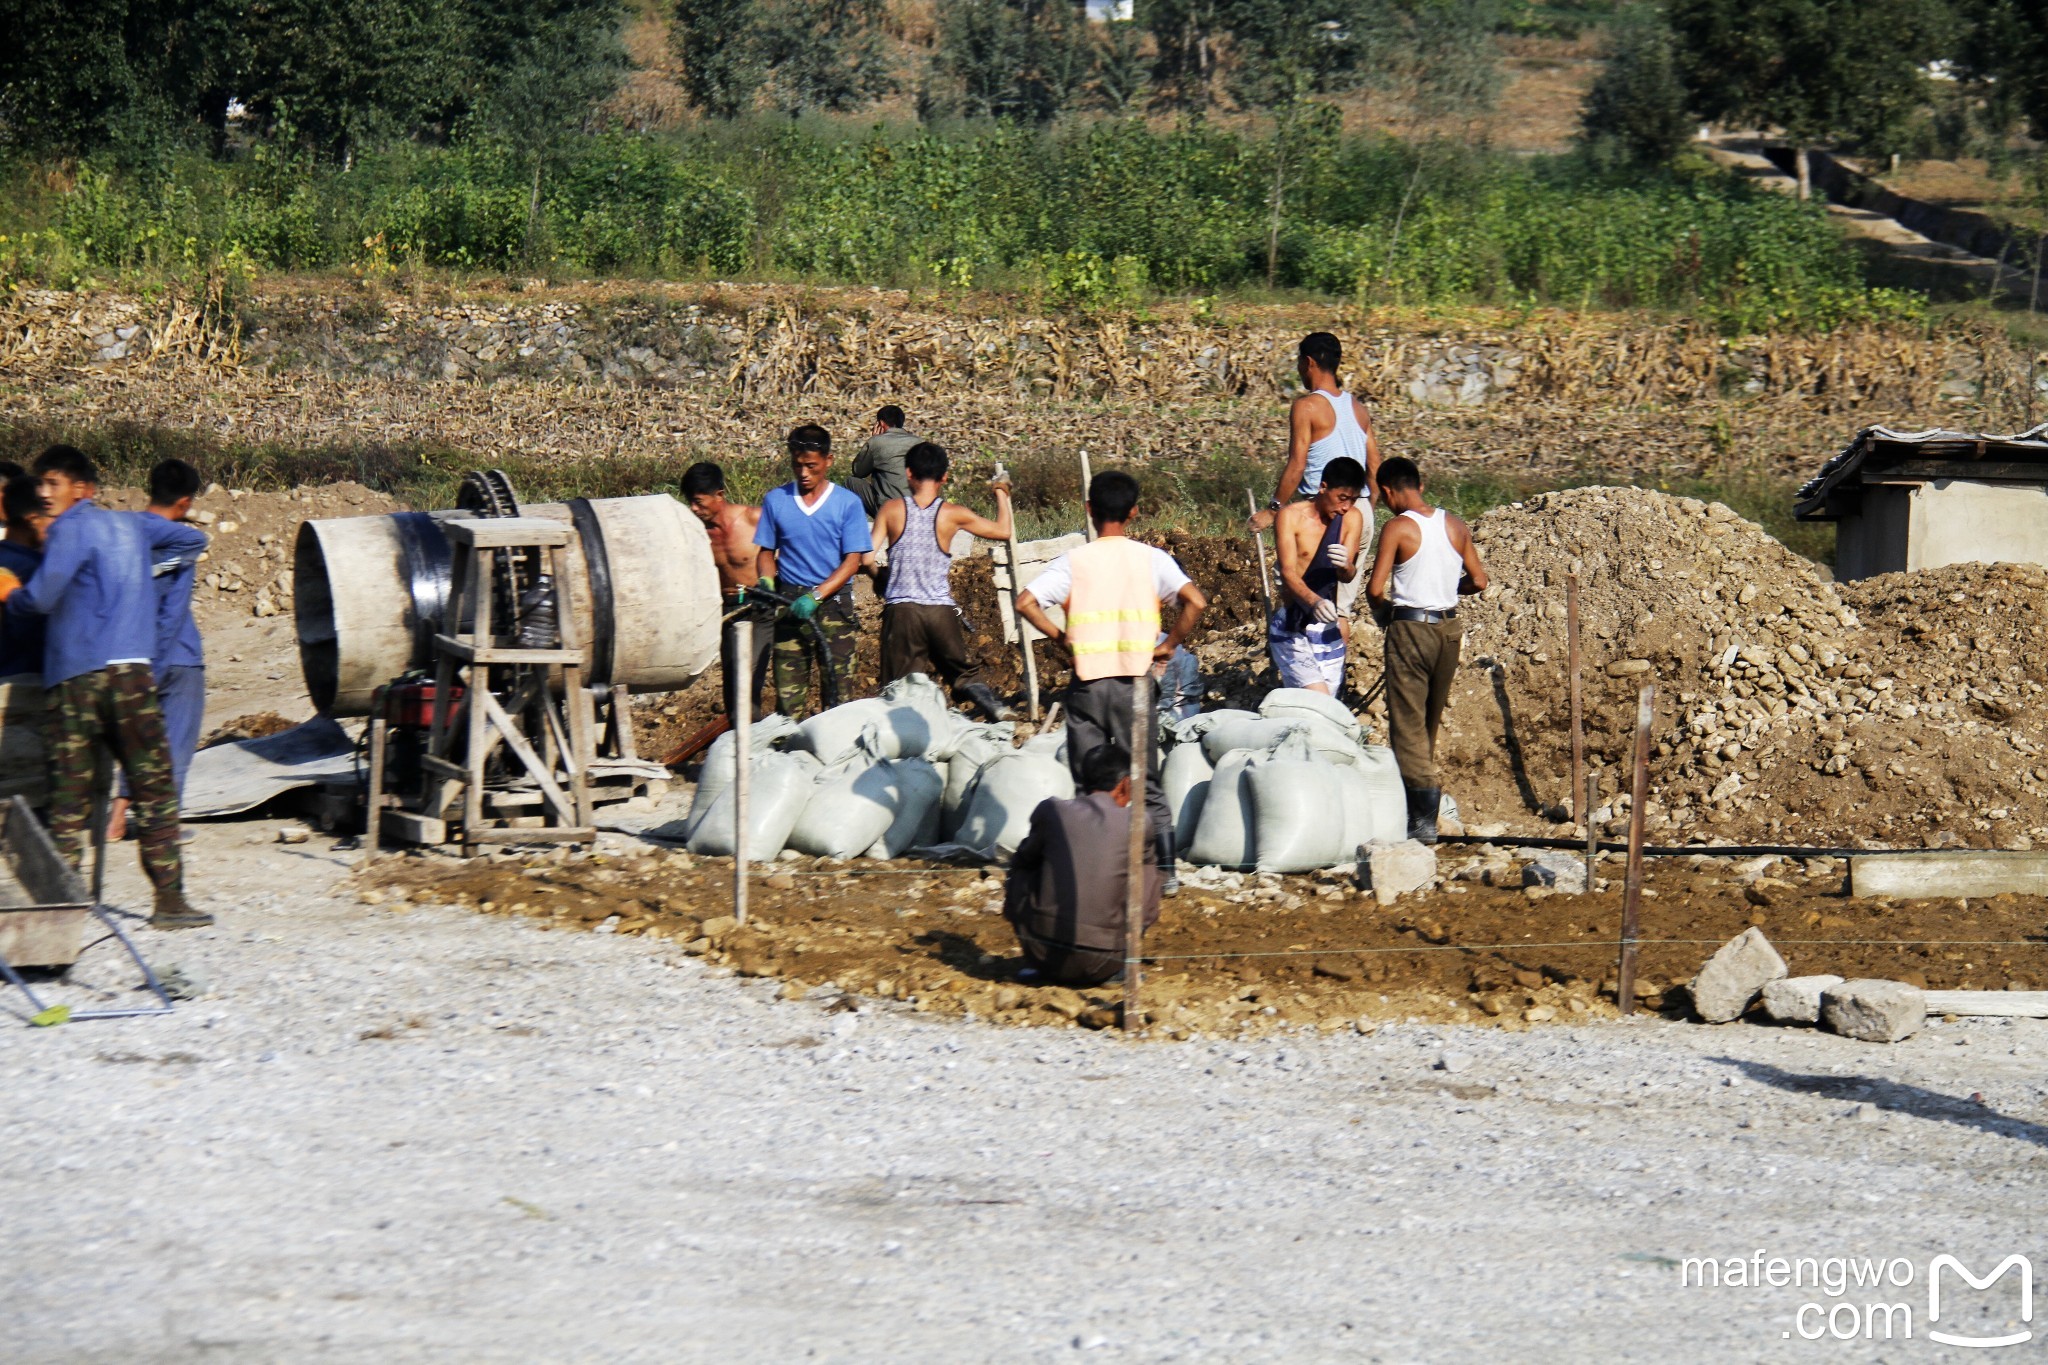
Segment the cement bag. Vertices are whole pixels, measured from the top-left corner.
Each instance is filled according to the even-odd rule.
[[[737,736],[729,730],[714,741],[708,751],[700,772],[689,812],[684,824],[685,840],[693,832],[699,819],[732,780]],[[794,733],[797,727],[794,721],[778,713],[770,713],[753,721],[750,727],[749,746],[756,753],[769,750],[776,740]]]
[[[1251,717],[1243,719],[1232,719],[1207,730],[1200,740],[1205,756],[1220,768],[1224,756],[1234,749],[1271,750],[1302,728],[1291,722]]]
[[[1064,727],[1060,730],[1042,733],[1034,736],[1019,747],[1019,751],[1053,757],[1064,765],[1068,758],[1067,731]]]
[[[867,856],[879,859],[897,858],[914,848],[932,845],[939,841],[943,779],[937,767],[925,759],[905,758],[877,766],[889,768],[896,809],[889,827],[867,850]]]
[[[1279,688],[1269,691],[1258,712],[1262,718],[1305,723],[1312,729],[1326,727],[1339,740],[1354,748],[1363,743],[1364,733],[1360,724],[1345,706],[1333,696],[1299,688]]]
[[[806,855],[845,858],[861,856],[886,838],[910,806],[910,821],[897,837],[904,842],[915,836],[936,806],[940,785],[936,770],[923,759],[872,761],[865,754],[818,775],[810,798],[788,835],[787,845]]]
[[[1236,868],[1250,866],[1255,860],[1256,830],[1248,776],[1251,769],[1269,757],[1262,750],[1240,749],[1227,753],[1214,769],[1198,819],[1193,842],[1182,849],[1180,856],[1193,863]]]
[[[941,838],[954,839],[964,814],[973,784],[982,766],[1000,755],[1013,751],[1014,724],[1009,721],[995,724],[971,726],[956,739],[945,765],[945,781],[941,804]]]
[[[1028,832],[1031,813],[1042,800],[1072,798],[1076,789],[1065,763],[1045,753],[1022,749],[991,759],[979,772],[955,837],[957,843],[976,849],[1012,854]]]
[[[1167,807],[1174,820],[1177,849],[1185,850],[1192,847],[1214,769],[1204,754],[1199,743],[1182,743],[1169,750],[1163,762],[1162,781]]]
[[[902,717],[891,718],[890,724],[902,730],[896,757],[946,758],[961,727],[972,723],[953,709],[946,692],[940,685],[921,672],[902,677],[882,689],[877,697],[894,708],[907,708],[921,717],[927,738],[923,744],[913,749],[907,742],[915,727]]]
[[[770,751],[755,754],[750,765],[747,854],[750,860],[769,860],[779,855],[811,797],[820,766],[811,754]],[[733,856],[733,791],[729,783],[697,822],[688,842],[689,852],[707,856]]]
[[[1407,838],[1406,794],[1392,749],[1382,746],[1363,746],[1355,764],[1341,770],[1347,777],[1356,773],[1356,781],[1346,785],[1344,799],[1347,847],[1345,861],[1350,861],[1357,845],[1378,842],[1400,842]]]
[[[1255,829],[1256,866],[1259,872],[1303,872],[1353,860],[1355,845],[1348,847],[1341,775],[1347,767],[1313,759],[1275,758],[1248,767],[1244,781],[1249,789]]]
[[[1235,720],[1251,720],[1259,718],[1257,712],[1233,708],[1223,708],[1214,711],[1204,712],[1178,720],[1168,732],[1173,743],[1187,743],[1198,742],[1212,729],[1219,725]]]

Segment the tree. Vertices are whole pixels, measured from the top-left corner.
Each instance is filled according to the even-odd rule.
[[[926,112],[1012,119],[1044,123],[1071,106],[1088,81],[1093,66],[1092,37],[1084,11],[1067,0],[950,0],[939,8],[938,47],[932,65],[933,84],[921,102]]]
[[[1594,151],[1640,165],[1658,165],[1671,161],[1689,138],[1692,125],[1686,107],[1687,90],[1679,74],[1670,31],[1660,23],[1637,23],[1618,28],[1610,38],[1605,66],[1588,93],[1581,112],[1579,142]]]
[[[1205,108],[1215,101],[1218,52],[1227,41],[1222,12],[1228,0],[1135,0],[1133,21],[1152,35],[1155,51],[1151,81],[1161,104],[1193,111]]]
[[[753,35],[774,105],[794,117],[807,109],[842,110],[856,108],[892,92],[896,87],[883,54],[880,26],[886,9],[883,0],[764,0],[757,10]]]
[[[1954,74],[1967,85],[1970,96],[1981,103],[1983,125],[2002,135],[2024,118],[2036,138],[2048,139],[2048,31],[2044,31],[2037,5],[2025,0],[1958,0]]]
[[[349,163],[359,147],[384,138],[447,130],[449,121],[466,106],[464,49],[471,35],[461,0],[255,0],[249,5],[250,49],[239,93],[260,128]]]
[[[1925,63],[1940,53],[1949,15],[1939,0],[1672,0],[1668,15],[1695,113],[1716,121],[1740,120],[1778,129],[1793,143],[1800,198],[1810,198],[1809,147],[1847,137],[1878,148],[1897,141],[1908,119],[1922,103]]]
[[[718,118],[731,119],[750,109],[766,75],[754,41],[755,0],[677,0],[671,24],[671,44],[683,64],[682,84],[691,105]]]

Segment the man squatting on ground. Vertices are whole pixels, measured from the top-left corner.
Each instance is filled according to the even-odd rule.
[[[872,517],[890,501],[908,495],[910,487],[906,464],[908,453],[922,439],[905,430],[905,414],[899,406],[892,404],[879,409],[870,437],[855,457],[845,486],[860,497],[867,516]]]
[[[1309,500],[1289,504],[1278,513],[1275,527],[1283,600],[1269,622],[1268,646],[1283,686],[1337,695],[1344,681],[1351,624],[1338,611],[1340,584],[1356,580],[1362,560],[1360,551],[1369,521],[1365,510],[1357,506],[1366,480],[1364,468],[1350,457],[1337,457],[1325,467],[1320,490]]]
[[[850,700],[857,625],[849,582],[874,547],[859,497],[829,480],[831,437],[823,427],[808,423],[791,430],[787,441],[794,477],[791,483],[769,490],[755,529],[757,586],[795,598],[789,607],[777,613],[773,628],[772,665],[779,711],[794,720],[807,716],[812,654],[804,636],[804,623],[817,616],[827,644],[824,667],[830,670],[840,701]]]
[[[49,616],[43,673],[47,691],[51,777],[51,833],[61,856],[78,866],[94,805],[97,758],[102,745],[111,751],[131,785],[142,865],[155,891],[152,924],[163,929],[212,924],[212,917],[189,906],[183,892],[176,784],[150,660],[156,644],[157,598],[150,576],[150,554],[140,520],[97,506],[97,471],[86,455],[66,445],[45,450],[34,466],[51,520],[42,563],[29,584],[0,571],[0,598],[9,617],[19,613]],[[181,524],[165,543],[196,554],[205,535]]]
[[[1441,792],[1435,755],[1436,738],[1460,657],[1463,626],[1455,619],[1458,596],[1483,591],[1489,580],[1465,522],[1424,501],[1421,475],[1413,462],[1397,456],[1382,463],[1378,475],[1379,496],[1393,516],[1381,530],[1367,592],[1384,629],[1384,657],[1389,736],[1406,792],[1410,838],[1436,843]]]
[[[762,513],[759,508],[728,501],[723,470],[712,462],[698,462],[685,471],[680,487],[687,506],[705,527],[720,578],[722,615],[731,613],[742,603],[746,589],[756,581],[759,551],[754,535]],[[773,632],[762,629],[753,630],[751,666],[743,666],[737,655],[737,631],[730,623],[721,632],[721,656],[724,702],[727,716],[735,714],[739,679],[744,676],[752,678],[752,708],[758,710],[761,689],[767,675]]]
[[[1103,745],[1090,753],[1078,779],[1081,796],[1043,801],[1032,812],[1029,831],[1014,854],[1007,876],[1004,911],[1029,966],[1019,977],[1084,988],[1103,984],[1123,969],[1131,795],[1128,759],[1119,750]],[[1144,868],[1144,924],[1149,929],[1159,918],[1163,876],[1157,865]]]
[[[175,783],[181,806],[188,768],[200,736],[205,705],[204,648],[191,605],[198,561],[207,542],[203,532],[198,532],[198,549],[192,548],[190,514],[203,482],[196,469],[181,459],[165,459],[151,469],[148,507],[138,515],[150,553],[152,578],[157,598],[157,633],[152,668],[171,755]],[[108,840],[124,838],[131,793],[124,777],[109,822]]]
[[[883,505],[871,528],[874,544],[889,546],[887,567],[873,571],[884,596],[880,649],[880,682],[883,686],[916,672],[944,681],[956,700],[966,701],[987,721],[1000,721],[1011,714],[983,679],[968,642],[961,613],[950,588],[951,544],[961,530],[989,540],[1008,540],[1014,528],[1008,481],[994,483],[999,518],[992,522],[960,504],[947,502],[942,495],[950,471],[947,451],[933,443],[920,442],[905,457],[911,492]]]
[[[1132,679],[1164,666],[1206,608],[1206,599],[1168,553],[1128,538],[1140,492],[1136,478],[1113,469],[1094,476],[1088,490],[1087,513],[1099,538],[1052,560],[1016,599],[1017,613],[1048,638],[1065,641],[1073,658],[1073,679],[1065,695],[1068,763],[1078,783],[1084,778],[1091,753],[1110,746],[1130,762]],[[1157,724],[1150,726],[1145,804],[1155,835],[1155,858],[1164,872],[1167,895],[1177,890],[1173,825],[1160,778]],[[1160,637],[1160,603],[1177,599],[1180,609],[1171,629]],[[1065,607],[1066,630],[1053,625],[1044,607]]]

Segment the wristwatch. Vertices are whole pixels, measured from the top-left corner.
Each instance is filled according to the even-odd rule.
[[[1266,505],[1268,510],[1278,511],[1283,509],[1284,504],[1278,498],[1269,498]]]

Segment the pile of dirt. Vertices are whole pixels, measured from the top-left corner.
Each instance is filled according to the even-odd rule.
[[[1147,938],[1146,1011],[1171,1036],[1260,1034],[1286,1028],[1374,1027],[1380,1021],[1417,1018],[1515,1027],[1612,1015],[1621,875],[1611,856],[1590,896],[1523,891],[1521,871],[1511,856],[1485,846],[1462,855],[1445,848],[1446,889],[1385,910],[1337,877],[1228,874],[1182,891]],[[1002,883],[995,869],[794,859],[764,869],[754,882],[746,928],[729,916],[731,863],[669,851],[620,858],[561,855],[385,859],[364,894],[380,904],[447,903],[533,918],[544,926],[654,936],[744,975],[782,978],[792,996],[829,986],[849,994],[908,1002],[921,1011],[1014,1025],[1103,1027],[1117,1022],[1118,986],[1086,991],[1016,983],[1016,939],[1000,915]],[[1989,947],[1939,943],[1967,921],[1971,938],[2017,940],[2033,933],[2048,902],[2039,897],[1897,902],[1845,896],[1839,860],[1657,860],[1648,871],[1638,996],[1647,1007],[1682,1016],[1689,1006],[1683,987],[1715,947],[1754,923],[1784,951],[1792,971],[1892,977],[1935,989],[2025,987],[2048,974],[2048,945]]]

